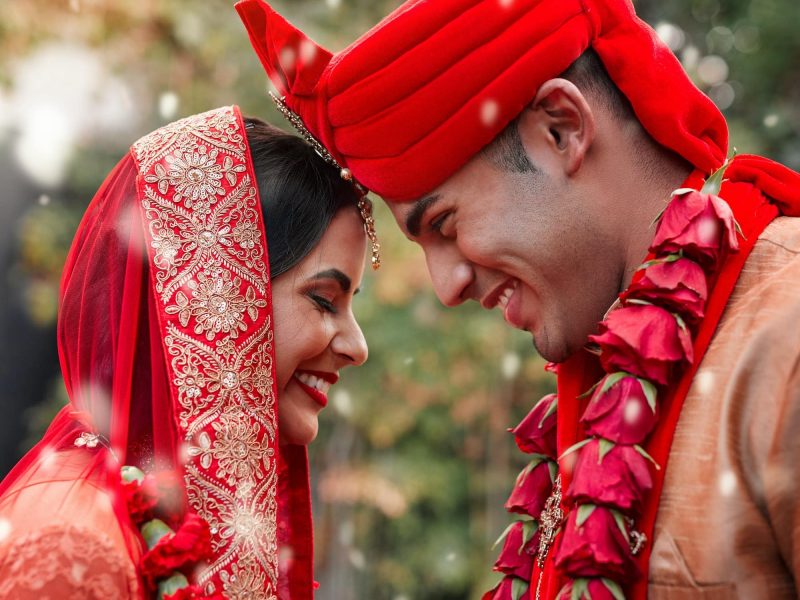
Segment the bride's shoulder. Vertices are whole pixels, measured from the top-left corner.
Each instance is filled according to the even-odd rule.
[[[136,542],[116,517],[108,492],[90,479],[65,477],[59,468],[60,478],[35,477],[13,489],[0,500],[0,598],[12,598],[44,600],[48,598],[114,598],[125,599],[140,597],[134,562],[129,549]],[[67,455],[61,465],[68,473],[80,458]]]
[[[0,598],[16,598],[22,600],[41,600],[49,598],[129,599],[139,597],[140,589],[133,563],[112,537],[95,528],[74,524],[53,524],[25,532],[11,533],[12,540],[0,547]]]

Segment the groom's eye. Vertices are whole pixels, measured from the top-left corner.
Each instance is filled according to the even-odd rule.
[[[452,214],[451,212],[446,212],[433,219],[430,223],[430,228],[438,233],[442,233],[442,230],[445,224],[448,219]]]

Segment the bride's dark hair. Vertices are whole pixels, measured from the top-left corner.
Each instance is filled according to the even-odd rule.
[[[337,170],[322,159],[304,140],[257,119],[245,117],[245,124],[261,201],[268,244],[270,273],[273,278],[287,271],[304,258],[317,244],[337,212],[345,206],[357,206],[358,197],[352,185],[341,179]]]

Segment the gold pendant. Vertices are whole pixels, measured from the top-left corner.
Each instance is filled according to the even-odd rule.
[[[541,586],[542,582],[544,565],[550,549],[565,519],[565,513],[561,507],[562,497],[562,493],[561,474],[556,477],[552,492],[547,501],[539,519],[539,525],[540,537],[537,558],[537,564],[540,570],[537,584],[536,595],[536,600],[540,600]]]

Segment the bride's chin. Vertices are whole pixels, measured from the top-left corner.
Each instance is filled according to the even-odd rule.
[[[302,423],[292,422],[287,424],[279,423],[279,441],[280,445],[307,445],[314,441],[318,432],[318,424],[315,417],[312,423]]]
[[[284,445],[292,444],[299,445],[308,445],[316,438],[318,431],[318,411],[307,405],[312,400],[304,398],[297,398],[290,392],[283,395],[282,402],[279,402],[279,416],[278,420],[279,430],[279,444]]]

